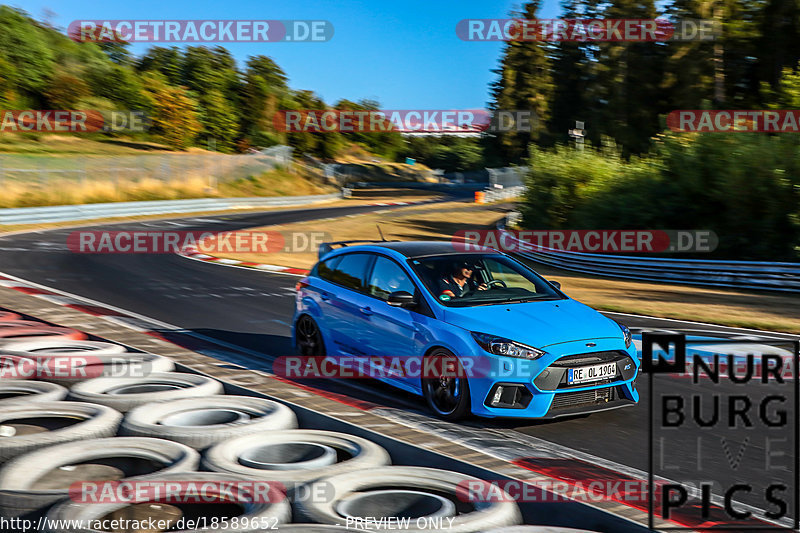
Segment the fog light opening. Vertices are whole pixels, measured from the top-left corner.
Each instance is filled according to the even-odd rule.
[[[523,384],[513,383],[501,383],[493,386],[486,398],[485,405],[494,408],[499,408],[522,409],[526,408],[532,399],[532,395]]]

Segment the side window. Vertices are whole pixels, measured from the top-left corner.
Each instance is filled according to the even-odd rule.
[[[336,257],[320,262],[317,267],[317,275],[321,278],[330,281],[333,279],[333,274],[339,261],[341,260],[341,256],[336,256]]]
[[[372,257],[370,254],[362,253],[353,253],[343,255],[335,270],[332,274],[330,281],[344,286],[351,289],[364,292],[363,280],[366,269]]]
[[[371,274],[367,289],[370,294],[383,300],[387,300],[390,293],[398,291],[405,291],[411,294],[415,293],[415,286],[406,273],[396,262],[384,257],[378,256]]]

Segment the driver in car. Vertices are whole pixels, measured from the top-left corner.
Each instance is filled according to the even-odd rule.
[[[466,261],[461,261],[454,264],[453,269],[451,274],[439,280],[439,295],[440,299],[460,298],[463,297],[475,289],[480,290],[485,290],[489,287],[484,283],[478,283],[472,278],[476,265]]]

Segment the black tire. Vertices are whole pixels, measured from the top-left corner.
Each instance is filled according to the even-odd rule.
[[[200,454],[188,446],[160,439],[135,437],[114,437],[109,438],[85,440],[60,444],[17,457],[0,468],[0,514],[8,518],[15,517],[31,519],[39,517],[49,506],[70,495],[70,486],[58,488],[58,481],[43,477],[60,468],[95,462],[94,470],[93,481],[102,481],[102,474],[113,472],[112,481],[137,476],[149,477],[157,473],[193,472],[199,467]],[[102,466],[113,459],[117,459],[119,467]],[[143,476],[141,470],[148,470],[153,468],[157,469]],[[67,479],[67,483],[77,480]]]
[[[471,400],[468,380],[458,359],[452,352],[443,348],[437,348],[425,357],[439,359],[438,363],[423,367],[445,374],[439,377],[429,376],[422,376],[422,385],[423,395],[430,409],[438,416],[446,420],[456,421],[471,415]],[[449,367],[455,371],[449,377],[443,370],[449,362],[454,366]]]
[[[19,434],[0,438],[0,464],[18,456],[45,447],[72,441],[114,436],[122,418],[122,414],[109,407],[90,403],[66,402],[33,402],[25,405],[11,405],[0,411],[0,429],[14,429],[9,425],[15,421],[37,418],[45,418],[51,421],[68,422],[68,425],[45,431],[29,434]]]
[[[23,403],[46,401],[59,401],[64,399],[68,392],[66,388],[57,384],[42,381],[6,379],[0,380],[0,407]]]
[[[341,472],[368,469],[390,464],[390,457],[382,447],[364,438],[330,431],[294,429],[290,430],[256,433],[224,441],[208,449],[204,455],[202,465],[207,470],[245,475],[253,479],[268,479],[283,482],[290,491],[295,483],[301,484]],[[317,451],[334,451],[333,456],[325,460],[323,455],[313,455]],[[310,459],[305,458],[299,459],[294,455],[302,455],[305,450],[311,450]],[[262,468],[256,466],[256,459],[261,462]],[[272,463],[268,469],[264,463]]]
[[[477,505],[462,501],[464,486],[479,479],[464,474],[431,468],[396,466],[391,466],[346,473],[320,479],[309,489],[312,494],[319,490],[328,490],[336,496],[329,499],[306,498],[296,503],[298,512],[303,518],[313,522],[325,524],[340,524],[349,516],[356,518],[360,517],[389,518],[403,516],[410,510],[418,512],[420,516],[435,515],[453,518],[446,530],[451,533],[472,533],[494,528],[519,524],[522,520],[518,506],[510,496]],[[408,527],[403,527],[404,532],[432,531],[417,527],[417,521],[412,517]],[[425,505],[425,499],[443,502],[449,506],[438,509],[431,509],[432,505]],[[418,498],[411,502],[403,497]]]
[[[169,372],[151,374],[145,377],[138,378],[96,378],[78,383],[72,387],[68,399],[106,405],[124,413],[140,405],[157,401],[194,397],[202,397],[223,394],[223,387],[220,382],[208,377],[196,374]]]
[[[233,437],[262,431],[291,429],[297,427],[297,420],[293,411],[286,405],[265,398],[231,395],[233,396],[212,396],[205,398],[188,398],[144,404],[128,412],[120,428],[120,435],[157,437],[182,443],[200,450]]]
[[[285,523],[291,521],[291,507],[287,500],[276,494],[272,502],[254,502],[240,503],[243,512],[239,517],[239,526],[235,528],[230,520],[226,525],[230,527],[212,528],[211,522],[207,521],[208,529],[179,530],[185,533],[194,532],[217,532],[230,531],[240,533],[254,533],[279,528]],[[131,505],[124,503],[81,504],[66,500],[52,508],[47,514],[50,523],[86,523],[103,518],[111,513],[124,514],[124,509]],[[194,472],[196,473],[160,474],[129,479],[128,481],[146,480],[146,481],[214,483],[240,483],[249,484],[254,480],[245,477],[228,474],[204,472]],[[48,530],[49,533],[103,533],[92,529],[62,528]],[[205,508],[212,511],[218,506],[214,504],[206,504]],[[241,497],[248,499],[246,491]]]
[[[295,326],[295,348],[298,355],[310,357],[322,357],[326,355],[324,343],[320,330],[313,318],[308,315],[302,315],[298,320]]]

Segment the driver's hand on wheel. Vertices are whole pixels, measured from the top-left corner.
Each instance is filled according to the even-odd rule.
[[[489,288],[485,283],[481,283],[477,288],[479,290],[486,290]]]

